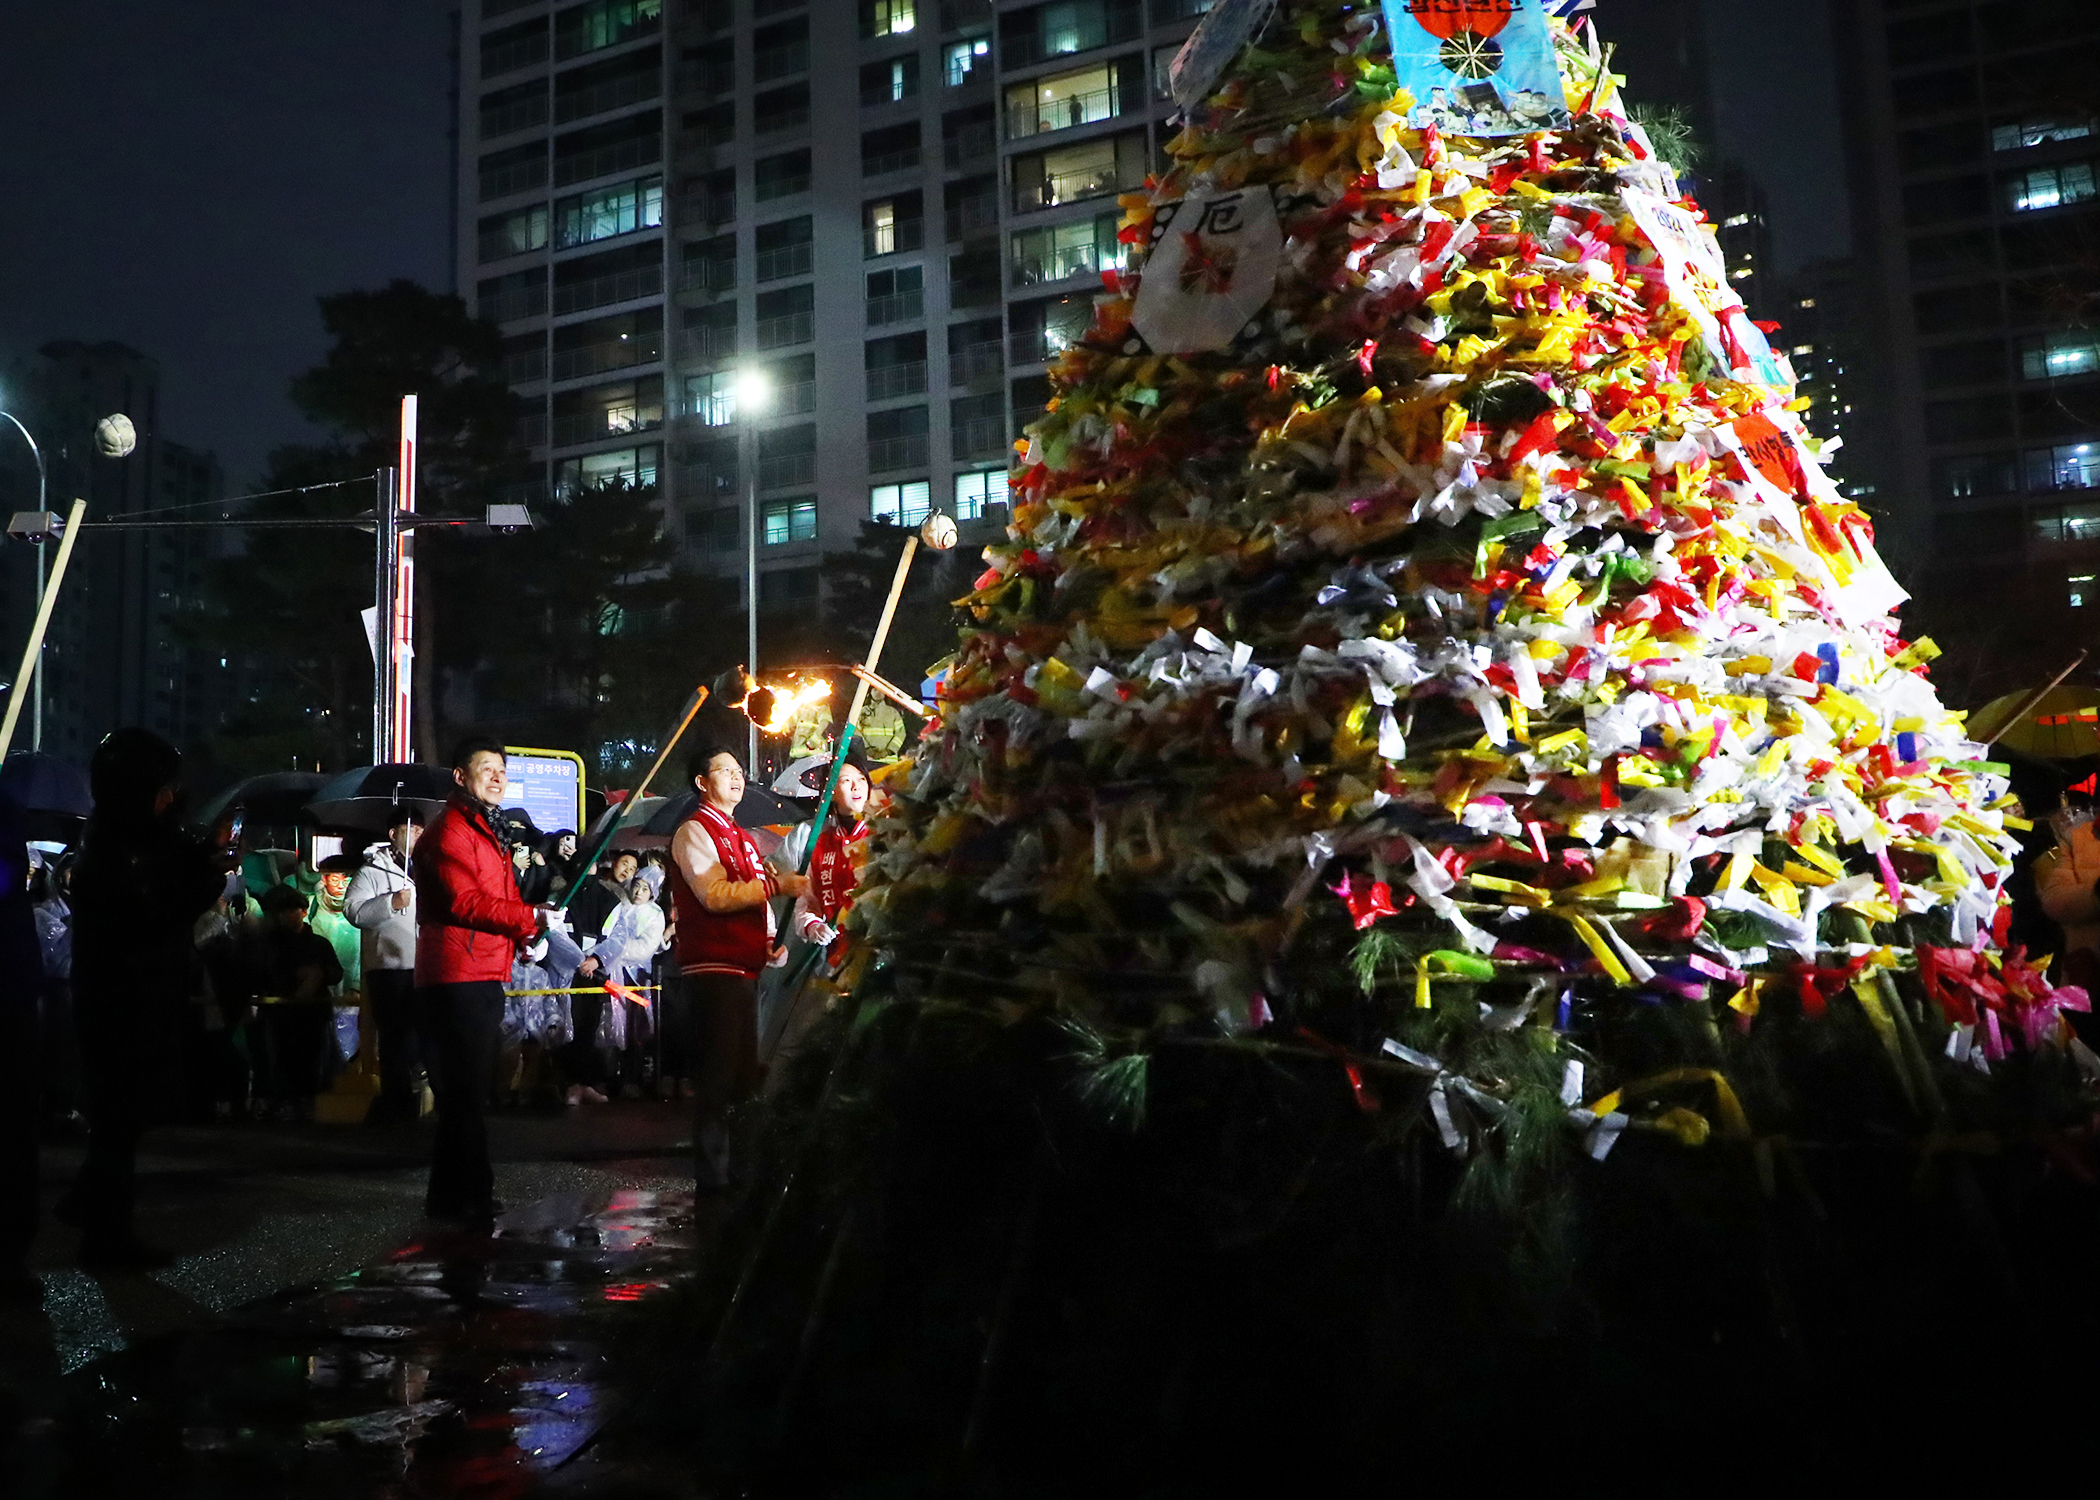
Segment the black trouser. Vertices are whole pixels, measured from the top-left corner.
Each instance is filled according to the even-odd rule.
[[[570,997],[572,1024],[572,1040],[560,1049],[560,1061],[564,1087],[580,1086],[603,1090],[606,1072],[603,1057],[598,1044],[598,1033],[604,1007],[611,999],[603,990],[587,990]]]
[[[427,1212],[443,1216],[485,1214],[493,1204],[493,1176],[489,1153],[486,1117],[492,1090],[504,1002],[503,982],[492,980],[416,987],[414,992],[422,1053],[435,1098],[436,1132],[426,1203]]]
[[[39,1168],[38,1011],[32,994],[0,998],[0,1272],[19,1265],[25,1258],[35,1237],[39,1216]]]
[[[416,1079],[420,1058],[416,1025],[415,987],[412,971],[368,968],[364,972],[365,989],[377,1039],[381,1086],[378,1104],[383,1117],[412,1120],[417,1117],[419,1088]]]
[[[682,978],[689,997],[698,1051],[695,1079],[696,1127],[722,1124],[729,1110],[756,1095],[760,1073],[758,1056],[756,978],[739,974],[705,973]]]
[[[332,1000],[274,1000],[259,1004],[247,1027],[255,1066],[255,1096],[278,1105],[311,1100],[326,1084],[334,1014]]]
[[[89,1138],[73,1194],[83,1232],[90,1239],[129,1234],[135,1199],[136,1152],[154,1103],[148,1093],[166,1091],[166,1076],[178,1069],[182,1052],[179,1011],[122,982],[113,982],[106,989],[85,983],[76,989],[75,1017],[79,1035],[85,1100],[89,1116]]]

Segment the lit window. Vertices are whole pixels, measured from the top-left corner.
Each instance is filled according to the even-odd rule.
[[[1008,472],[1002,469],[957,474],[955,481],[954,516],[958,521],[980,519],[989,505],[1006,503],[1008,498]]]
[[[869,213],[867,253],[871,255],[887,255],[896,252],[896,213],[894,202],[884,201],[874,205]]]
[[[2023,340],[2021,346],[2021,372],[2024,379],[2049,379],[2088,374],[2100,369],[2100,333],[2092,330],[2059,330]]]
[[[687,377],[686,383],[686,411],[704,426],[727,426],[736,421],[736,374],[730,370]]]
[[[2072,575],[2067,579],[2069,596],[2068,601],[2071,607],[2084,607],[2094,596],[2095,575]]]
[[[1800,344],[1792,347],[1789,352],[1791,356],[1802,357],[1812,355],[1815,350],[1814,344]]]
[[[872,35],[877,37],[909,33],[915,28],[915,0],[872,0]]]
[[[1016,233],[1012,238],[1011,253],[1015,284],[1022,285],[1059,280],[1070,276],[1123,268],[1126,248],[1118,237],[1119,214],[1108,214],[1085,220]]]
[[[1994,126],[1992,130],[1993,151],[2016,150],[2048,143],[2087,138],[2093,133],[2089,120],[2031,119]]]
[[[870,492],[870,513],[873,519],[906,526],[916,526],[922,523],[931,512],[930,482],[922,480],[872,486]]]
[[[1749,224],[1752,220],[1752,215],[1745,213],[1728,216],[1723,222],[1723,226],[1728,228],[1739,227]]]
[[[663,180],[659,175],[555,201],[556,248],[564,248],[610,238],[662,225]]]
[[[791,500],[768,502],[763,509],[763,540],[768,546],[813,540],[817,533],[817,507],[814,497],[799,497]]]
[[[944,74],[947,87],[959,87],[968,82],[977,67],[988,62],[990,47],[989,38],[974,38],[948,45],[944,50]]]
[[[2004,183],[2010,208],[2016,212],[2048,209],[2089,200],[2096,196],[2093,162],[2074,162],[2035,169],[2008,177]]]
[[[571,500],[586,492],[610,487],[647,488],[656,485],[660,449],[653,444],[636,448],[584,455],[560,461],[556,477],[556,496],[563,500]]]
[[[2033,492],[2100,487],[2100,442],[2088,442],[2027,451],[2025,456],[2026,488]]]
[[[1812,297],[1799,299],[1797,306],[1803,309],[1812,309],[1816,307],[1816,299]]]

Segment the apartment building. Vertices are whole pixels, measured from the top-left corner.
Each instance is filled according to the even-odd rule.
[[[1935,586],[1983,601],[2002,593],[2011,613],[2080,623],[2100,600],[2100,305],[2100,121],[2100,7],[2087,0],[2036,0],[2018,7],[1981,0],[1838,0],[1835,25],[1858,257],[1859,370],[1855,402],[1873,417],[1861,453],[1885,479],[1875,504],[1896,553],[1913,555]]]
[[[983,0],[468,0],[461,52],[459,285],[504,329],[508,379],[528,405],[517,439],[533,477],[519,497],[573,505],[609,482],[651,486],[663,500],[678,567],[739,579],[755,499],[763,610],[805,610],[819,603],[822,553],[852,546],[868,516],[915,523],[936,507],[956,516],[969,543],[1003,525],[1012,441],[1047,399],[1046,363],[1087,325],[1103,271],[1121,265],[1115,195],[1143,183],[1169,134],[1164,68],[1210,0],[1077,0],[995,6]]]

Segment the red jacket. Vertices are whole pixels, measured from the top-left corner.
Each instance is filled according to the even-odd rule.
[[[455,797],[417,843],[412,859],[418,922],[415,983],[430,985],[492,980],[508,982],[516,944],[530,941],[540,931],[537,911],[520,899],[509,855],[481,808]]]
[[[682,974],[731,973],[754,979],[770,958],[771,944],[768,908],[763,904],[728,913],[708,911],[681,873],[674,871],[669,880],[677,923],[673,954]],[[764,877],[763,855],[754,839],[730,818],[703,802],[691,816],[713,842],[726,878],[740,883]]]

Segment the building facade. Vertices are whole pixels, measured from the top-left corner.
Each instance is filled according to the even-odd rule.
[[[1170,132],[1163,70],[1210,0],[1072,0],[996,7],[981,0],[468,0],[461,45],[459,283],[473,307],[503,328],[508,379],[527,405],[517,440],[528,478],[516,498],[573,504],[610,481],[655,486],[679,565],[739,589],[755,497],[762,612],[819,605],[821,555],[853,546],[867,517],[913,522],[946,509],[973,543],[1002,525],[1012,442],[1047,399],[1046,362],[1087,326],[1103,272],[1121,265],[1116,194],[1141,186]]]
[[[1834,11],[1858,267],[1859,360],[1855,402],[1869,414],[1856,459],[1882,476],[1876,504],[1891,551],[1931,593],[2034,619],[2052,632],[2100,607],[2092,579],[2100,567],[2100,161],[2100,7],[2089,0],[2041,0],[2015,7],[1978,0],[1839,0]]]

